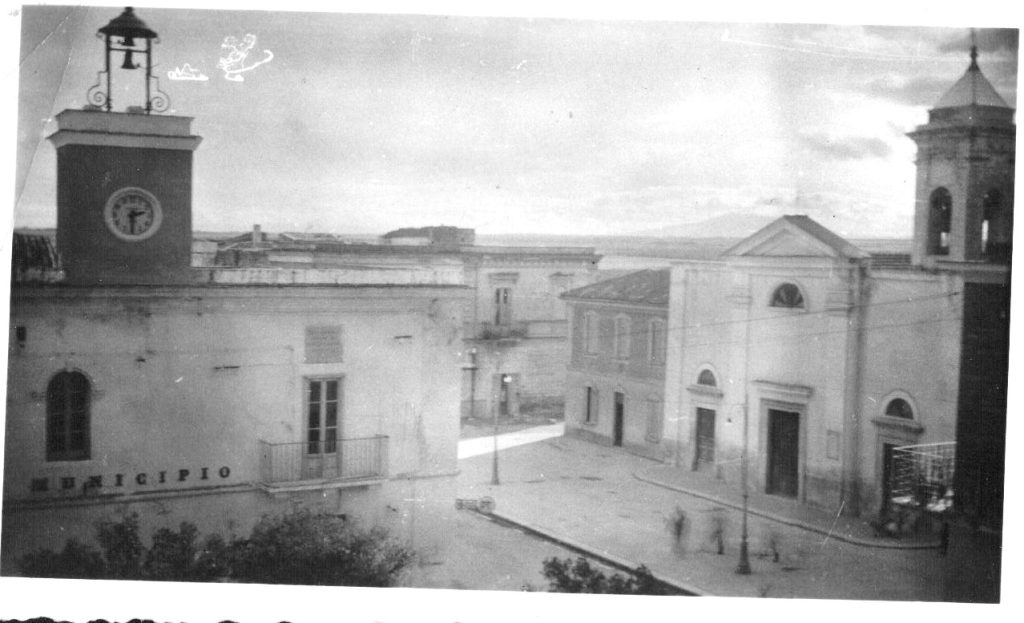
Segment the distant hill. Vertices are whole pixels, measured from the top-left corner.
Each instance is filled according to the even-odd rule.
[[[743,236],[712,236],[712,228],[705,229],[703,235],[690,235],[689,230],[681,234],[610,236],[595,236],[540,234],[479,234],[476,241],[478,245],[519,246],[572,246],[593,247],[600,255],[625,257],[675,259],[708,260],[717,258],[725,251],[761,226],[750,223],[753,229]],[[911,253],[911,239],[855,239],[849,241],[869,253]],[[194,239],[221,240],[230,238],[245,232],[224,232],[198,231],[194,233]],[[17,233],[42,235],[55,239],[55,228],[16,228]],[[338,235],[348,240],[375,241],[376,237],[365,235]],[[663,229],[667,231],[681,231],[692,226],[682,225]],[[638,264],[637,269],[648,266]],[[615,262],[604,262],[609,266]]]
[[[741,239],[752,234],[777,219],[777,216],[770,216],[740,213],[728,213],[697,222],[667,226],[662,228],[639,231],[634,235],[648,237],[720,238],[734,238]]]

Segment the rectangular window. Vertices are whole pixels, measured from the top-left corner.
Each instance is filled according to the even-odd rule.
[[[630,354],[630,321],[628,317],[624,316],[618,316],[615,321],[614,334],[614,348],[615,356],[620,359],[628,359]]]
[[[337,447],[340,394],[340,379],[309,379],[307,383],[306,415],[307,423],[307,454],[330,454],[336,452]]]
[[[585,387],[584,423],[590,425],[596,424],[598,417],[598,390],[590,386]]]
[[[512,289],[507,287],[503,287],[495,289],[495,325],[508,325],[512,323],[511,294]]]
[[[586,312],[584,319],[584,342],[586,354],[596,354],[599,350],[599,318],[597,314],[593,312]]]
[[[664,320],[656,319],[651,321],[649,328],[649,349],[650,359],[653,364],[664,364],[666,359],[666,344],[667,340]]]
[[[331,326],[310,326],[305,329],[305,363],[333,363],[343,361],[342,327],[338,325]]]

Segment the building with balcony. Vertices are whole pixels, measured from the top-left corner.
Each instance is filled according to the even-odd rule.
[[[250,235],[237,236],[221,242],[215,263],[222,268],[266,268],[285,273],[292,269],[304,274],[322,270],[389,271],[412,269],[441,281],[458,280],[473,292],[463,311],[463,341],[462,418],[518,417],[522,415],[562,416],[566,362],[569,357],[566,308],[559,296],[567,290],[593,282],[600,258],[591,247],[540,247],[455,244],[476,237],[470,234],[454,237],[454,232],[474,231],[449,228],[405,228],[396,232],[452,232],[446,244],[384,244],[344,241],[323,236],[318,239],[295,239],[282,234],[270,234],[255,227]]]
[[[155,114],[151,102],[125,113],[89,107],[61,112],[50,140],[57,152],[56,249],[45,236],[16,235],[11,289],[0,567],[13,574],[17,557],[40,547],[60,550],[68,537],[92,542],[94,520],[138,512],[144,534],[190,520],[205,534],[244,535],[261,516],[303,506],[384,526],[428,557],[445,544],[456,498],[463,313],[472,300],[460,266],[425,269],[414,265],[345,266],[216,265],[215,250],[204,244],[197,260],[191,227],[192,156],[200,142],[190,118]],[[309,248],[318,241],[292,240]],[[128,22],[141,24],[127,9]]]
[[[341,283],[284,283],[259,272],[246,282],[180,284],[155,287],[17,283],[12,287],[3,506],[4,567],[15,556],[40,546],[59,548],[68,536],[91,540],[93,519],[138,510],[145,529],[189,520],[205,532],[244,533],[258,517],[300,505],[387,526],[419,549],[440,547],[447,516],[454,504],[459,400],[461,311],[470,292],[460,284],[387,284],[379,274],[332,275]]]

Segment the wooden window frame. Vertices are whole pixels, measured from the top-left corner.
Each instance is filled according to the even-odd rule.
[[[91,459],[91,403],[93,392],[89,378],[81,372],[71,370],[60,372],[53,376],[47,385],[46,396],[46,458],[47,462],[68,461],[82,461]]]
[[[336,453],[340,444],[343,397],[343,376],[329,376],[306,377],[304,381],[303,402],[303,409],[305,440],[305,456],[322,456]],[[330,398],[329,386],[334,383],[334,399]],[[334,412],[333,425],[330,416],[332,404]],[[312,398],[315,386],[317,393],[316,401]],[[314,404],[316,421],[314,426]]]

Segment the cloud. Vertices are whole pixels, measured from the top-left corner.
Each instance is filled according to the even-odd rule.
[[[888,74],[877,78],[865,84],[863,88],[864,93],[901,103],[916,106],[932,106],[937,102],[945,91],[951,87],[953,83],[948,76],[920,76],[908,79],[895,74]]]
[[[980,52],[1005,53],[1015,55],[1019,45],[1019,29],[976,29],[974,40]],[[962,52],[969,49],[973,43],[970,33],[965,33],[960,37],[940,43],[938,49],[942,52]]]
[[[799,143],[804,147],[831,158],[842,160],[849,160],[871,158],[886,158],[892,153],[892,149],[887,142],[877,137],[859,136],[830,136],[821,132],[806,132],[802,131],[798,133]]]

